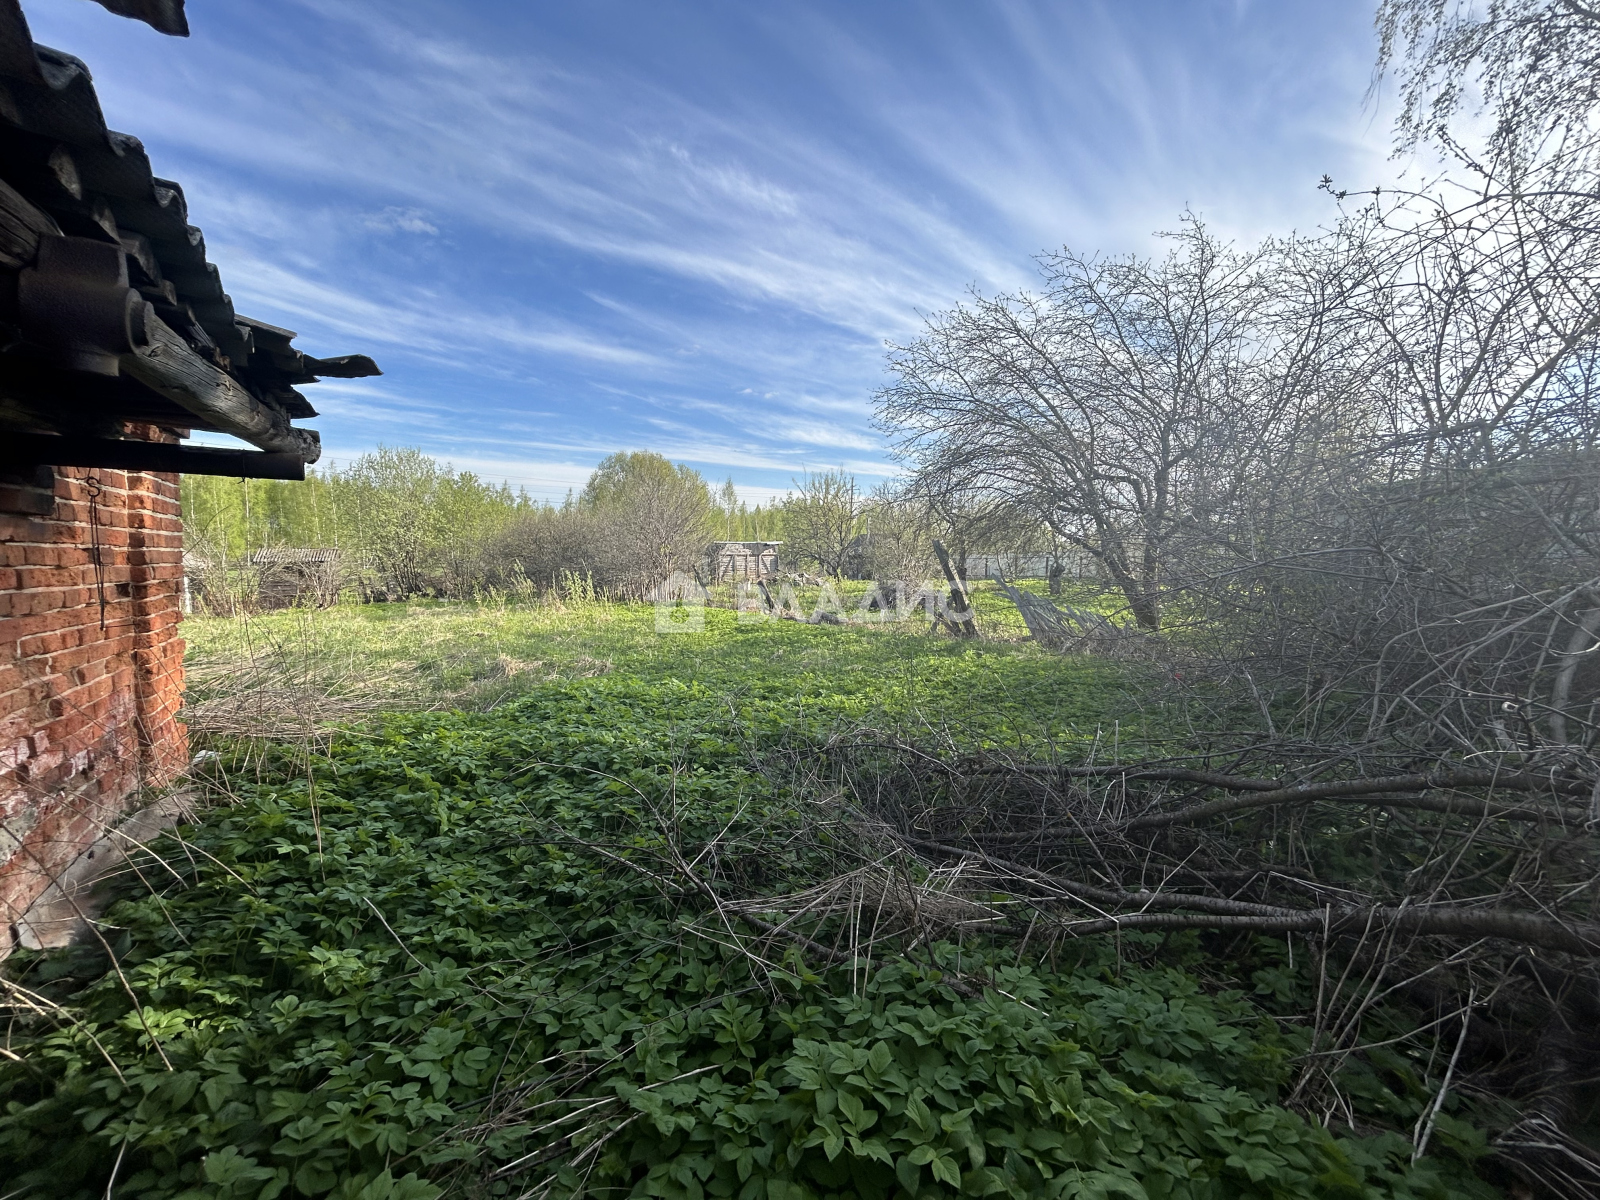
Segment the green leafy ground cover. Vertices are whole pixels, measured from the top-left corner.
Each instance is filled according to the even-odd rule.
[[[802,947],[754,944],[707,898],[793,893],[855,860],[839,809],[756,768],[774,745],[792,749],[874,721],[916,734],[959,717],[957,737],[1000,742],[1091,737],[1139,680],[1109,666],[1042,655],[1025,646],[968,646],[892,631],[743,625],[713,612],[707,633],[656,639],[638,610],[564,614],[446,610],[338,613],[347,654],[392,655],[445,682],[511,653],[556,665],[608,657],[608,674],[540,679],[482,712],[412,712],[336,739],[325,754],[278,748],[244,772],[235,746],[205,769],[232,801],[145,868],[150,883],[109,911],[104,949],[12,958],[7,973],[62,1010],[49,1020],[13,1020],[0,1073],[0,1172],[13,1196],[93,1197],[192,1198],[509,1196],[814,1197],[1074,1196],[1221,1197],[1494,1195],[1470,1171],[1482,1138],[1444,1115],[1431,1154],[1412,1167],[1407,1136],[1336,1139],[1278,1104],[1300,1036],[1268,1013],[1272,991],[1296,986],[1265,957],[1258,992],[1199,984],[1194,941],[1070,942],[1042,960],[1008,939],[973,936],[829,967]],[[1373,1109],[1411,1120],[1427,1099],[1375,1080]],[[227,653],[221,631],[191,626],[197,656]],[[465,636],[485,626],[496,643],[479,651]]]
[[[283,610],[242,619],[202,618],[186,622],[192,702],[226,691],[242,676],[245,664],[265,664],[290,680],[312,676],[376,696],[389,706],[487,708],[555,680],[612,673],[642,680],[696,682],[725,697],[758,697],[802,712],[819,704],[840,720],[870,723],[882,720],[913,728],[952,727],[977,740],[1137,738],[1141,679],[1121,667],[1080,658],[1066,659],[1031,645],[1014,607],[988,583],[974,587],[974,602],[986,639],[974,644],[928,635],[925,615],[896,623],[857,611],[868,585],[848,582],[838,586],[842,606],[856,621],[843,627],[742,619],[728,608],[707,608],[702,632],[661,634],[653,606],[598,603],[565,606],[426,602]],[[799,589],[798,600],[807,612],[817,605],[818,588]]]

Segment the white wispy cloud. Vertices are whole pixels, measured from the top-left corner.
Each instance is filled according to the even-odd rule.
[[[376,213],[367,214],[362,222],[366,227],[381,232],[399,232],[433,235],[440,233],[438,227],[432,223],[422,209],[414,207],[401,207],[391,205]]]
[[[418,288],[388,304],[270,262],[251,250],[222,246],[218,250],[228,260],[230,285],[268,299],[276,311],[313,322],[320,328],[360,339],[364,343],[384,343],[459,365],[473,365],[462,360],[491,348],[541,353],[635,367],[662,365],[657,356],[601,340],[580,327],[557,325],[535,313],[467,311],[445,298]]]
[[[160,172],[181,178],[239,310],[299,328],[311,353],[372,352],[388,375],[309,388],[329,444],[349,449],[406,439],[454,461],[494,463],[569,485],[611,449],[652,448],[752,488],[778,488],[807,465],[891,474],[869,405],[884,376],[883,341],[904,341],[967,289],[1017,289],[1033,278],[1032,254],[1056,246],[1139,252],[1187,206],[1241,240],[1315,225],[1332,214],[1313,184],[1325,169],[1356,186],[1391,172],[1384,114],[1360,109],[1373,51],[1363,15],[1313,0],[1176,0],[1150,3],[908,0],[902,13],[875,6],[692,6],[671,16],[649,4],[597,10],[365,0],[220,1],[194,13],[191,42],[146,38],[126,54],[127,22],[68,0],[31,0],[37,35],[90,60],[110,123],[146,138]]]

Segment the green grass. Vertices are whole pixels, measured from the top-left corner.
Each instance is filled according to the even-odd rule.
[[[248,666],[297,678],[313,667],[324,685],[366,695],[374,707],[488,709],[551,682],[586,677],[695,684],[731,701],[744,697],[781,700],[856,724],[889,725],[910,731],[949,730],[962,742],[1071,745],[1114,735],[1135,739],[1142,719],[1133,714],[1140,680],[1128,667],[1050,652],[1030,644],[1014,607],[990,585],[978,585],[973,596],[984,638],[972,643],[929,631],[925,615],[902,621],[862,620],[841,626],[746,620],[729,609],[707,608],[701,632],[658,632],[654,605],[601,603],[570,606],[431,602],[284,610],[241,619],[201,617],[186,622],[192,702],[203,702],[249,676]],[[867,585],[846,583],[839,590],[846,609],[853,613]],[[799,593],[807,611],[815,605],[818,588]]]

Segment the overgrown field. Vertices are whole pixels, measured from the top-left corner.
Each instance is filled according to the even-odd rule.
[[[612,674],[653,682],[672,680],[703,685],[718,695],[794,703],[797,712],[825,710],[840,722],[890,722],[986,740],[1118,738],[1143,705],[1139,681],[1115,666],[1084,658],[1066,659],[1031,645],[1016,609],[987,583],[975,586],[973,603],[986,637],[977,644],[930,636],[924,612],[896,622],[858,611],[869,585],[845,582],[836,591],[852,624],[817,627],[790,621],[743,619],[729,608],[707,607],[702,632],[661,634],[653,606],[633,604],[476,604],[429,602],[280,610],[243,619],[199,618],[188,621],[190,703],[201,726],[230,732],[301,731],[309,720],[400,708],[488,709],[552,681]],[[796,597],[806,613],[816,608],[819,588],[802,588]]]
[[[1,1069],[0,1172],[10,1197],[232,1198],[635,1195],[668,1197],[981,1196],[1285,1197],[1496,1196],[1473,1170],[1486,1145],[1452,1097],[1415,1164],[1412,1131],[1437,1094],[1426,1067],[1396,1052],[1352,1064],[1349,1087],[1361,1136],[1336,1137],[1283,1101],[1312,1035],[1297,1017],[1311,978],[1280,938],[1209,941],[1193,931],[1045,939],[1013,897],[975,898],[954,869],[919,869],[890,857],[869,813],[819,764],[833,745],[912,747],[936,760],[985,750],[1078,760],[1160,741],[1162,711],[1141,705],[1150,669],[1047,654],[1019,642],[956,643],[902,626],[745,625],[713,609],[703,633],[657,636],[649,608],[596,605],[567,610],[450,606],[386,606],[190,624],[198,707],[216,716],[195,784],[215,803],[204,822],[157,846],[90,942],[68,953],[13,956],[12,1015]],[[343,716],[351,728],[323,737],[317,722]]]

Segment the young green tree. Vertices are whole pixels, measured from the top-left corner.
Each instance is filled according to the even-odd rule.
[[[714,518],[718,528],[719,539],[730,541],[742,540],[744,536],[744,525],[748,515],[746,507],[739,499],[731,476],[718,490],[714,502]]]
[[[641,595],[674,571],[691,571],[703,557],[715,523],[711,491],[697,471],[652,452],[620,452],[604,458],[590,478],[576,506],[597,518],[592,535],[597,541],[591,555],[607,585],[622,594]]]
[[[337,476],[336,483],[358,547],[377,574],[382,588],[392,599],[421,594],[428,590],[430,552],[442,545],[448,526],[436,502],[445,472],[437,462],[416,449],[383,448],[363,456]]]
[[[840,468],[817,473],[809,472],[795,481],[796,490],[784,501],[782,526],[787,556],[798,562],[815,565],[825,574],[841,576],[849,559],[863,507],[863,499],[854,477]]]

